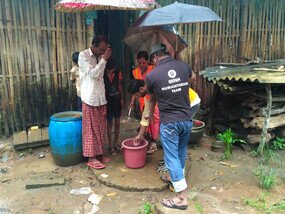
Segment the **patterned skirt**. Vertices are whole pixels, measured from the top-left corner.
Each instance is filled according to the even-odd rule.
[[[83,152],[83,156],[88,157],[94,157],[98,155],[103,155],[103,147],[105,139],[106,131],[106,113],[107,107],[106,105],[100,106],[92,106],[85,104],[87,103],[82,102],[82,140]]]

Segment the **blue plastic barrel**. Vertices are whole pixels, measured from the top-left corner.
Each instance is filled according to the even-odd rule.
[[[49,130],[49,137],[51,152],[53,159],[57,165],[62,166],[71,166],[79,163],[83,161],[82,150],[82,113],[78,111],[65,111],[67,112],[62,112],[54,114],[50,117]]]

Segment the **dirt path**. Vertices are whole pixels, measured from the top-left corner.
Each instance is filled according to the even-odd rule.
[[[92,209],[92,204],[87,201],[90,194],[86,195],[75,195],[68,193],[73,189],[84,187],[90,187],[96,194],[104,196],[98,206],[100,210],[96,213],[106,214],[110,213],[139,213],[145,203],[149,203],[153,204],[158,203],[160,199],[174,194],[169,190],[157,193],[147,192],[126,192],[122,191],[102,185],[95,179],[93,173],[83,163],[72,167],[59,167],[54,164],[50,154],[49,147],[41,148],[20,152],[16,152],[8,145],[11,145],[11,140],[0,141],[0,169],[4,169],[0,174],[0,214],[5,213],[32,213],[39,214],[43,213],[70,214],[89,213]],[[203,138],[203,146],[195,149],[191,147],[190,151],[192,160],[192,164],[190,172],[187,178],[189,185],[189,198],[190,206],[186,213],[200,213],[203,209],[203,213],[263,213],[245,205],[243,197],[252,198],[258,197],[264,192],[258,185],[254,172],[258,164],[259,159],[253,158],[240,149],[235,148],[233,159],[227,162],[232,165],[222,165],[219,160],[221,153],[212,152],[207,145],[213,139]],[[27,190],[25,187],[30,178],[36,175],[43,176],[47,174],[59,175],[65,178],[65,185]],[[270,192],[265,201],[275,203],[285,199],[285,187],[284,183],[279,183]],[[46,156],[40,160],[37,156],[42,153]],[[284,151],[279,154],[284,158]],[[173,213],[173,211],[168,211],[164,213]],[[285,174],[282,170],[279,172]]]

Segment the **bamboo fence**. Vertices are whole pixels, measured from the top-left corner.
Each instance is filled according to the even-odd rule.
[[[89,45],[86,41],[87,34],[85,24],[84,15],[79,13],[75,14],[58,13],[52,8],[56,0],[0,0],[0,102],[0,135],[9,135],[15,131],[25,130],[32,125],[47,125],[50,115],[60,111],[71,110],[73,105],[74,90],[69,79],[69,71],[72,67],[71,54],[75,51],[81,51]],[[283,40],[285,36],[285,20],[284,16],[285,0],[180,0],[179,2],[205,6],[209,7],[219,15],[224,21],[219,23],[200,23],[179,25],[179,32],[189,46],[182,54],[183,59],[190,64],[194,71],[198,72],[218,62],[236,62],[240,60],[233,55],[255,59],[259,58],[267,60],[284,58],[285,49]],[[115,53],[123,68],[123,76],[129,79],[130,63],[131,55],[122,41],[126,29],[135,17],[135,13],[124,13],[120,11],[101,11],[95,24],[95,32],[109,36]],[[193,87],[200,95],[203,105],[207,106],[210,102],[213,86],[199,77]],[[174,0],[156,0],[163,6],[174,2]]]
[[[56,0],[47,0],[43,1],[33,0],[0,0],[0,45],[1,49],[0,58],[0,93],[1,103],[0,126],[0,135],[9,135],[15,131],[26,130],[29,126],[36,125],[47,125],[49,118],[52,113],[71,109],[72,101],[70,90],[72,85],[69,79],[69,71],[72,65],[71,54],[75,51],[80,51],[86,48],[86,34],[85,21],[82,14],[70,14],[58,13],[52,8]]]

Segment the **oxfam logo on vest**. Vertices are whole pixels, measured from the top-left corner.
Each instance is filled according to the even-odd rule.
[[[168,76],[171,78],[175,78],[176,76],[176,71],[174,70],[169,70],[168,72]]]

